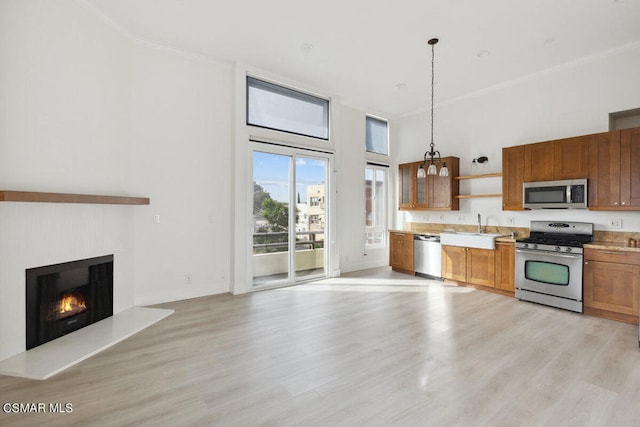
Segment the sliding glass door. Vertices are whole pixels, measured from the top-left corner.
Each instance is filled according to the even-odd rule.
[[[325,246],[325,237],[329,220],[328,185],[329,155],[313,153],[289,148],[258,144],[253,153],[253,228],[252,253],[253,287],[283,286],[306,280],[325,277],[327,254]]]

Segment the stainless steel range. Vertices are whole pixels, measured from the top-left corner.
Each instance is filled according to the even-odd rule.
[[[516,241],[516,261],[515,294],[516,298],[578,312],[583,312],[583,244],[593,240],[593,224],[576,222],[532,221],[530,227],[530,237]]]

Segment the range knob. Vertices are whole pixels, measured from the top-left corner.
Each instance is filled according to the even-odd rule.
[[[572,248],[571,247],[567,247],[565,250],[565,252],[572,252]]]
[[[538,244],[533,244],[533,249],[538,249]]]
[[[523,246],[525,248],[529,248],[529,244],[528,243],[524,243]]]
[[[561,247],[560,246],[556,246],[555,249],[555,251],[559,252],[561,251]]]

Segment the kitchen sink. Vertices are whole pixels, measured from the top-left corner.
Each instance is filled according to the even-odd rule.
[[[440,240],[442,245],[456,246],[483,249],[495,250],[495,238],[500,237],[507,236],[503,234],[464,232],[444,232],[440,234]]]

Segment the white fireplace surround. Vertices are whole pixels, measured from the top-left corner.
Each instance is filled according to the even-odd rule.
[[[110,254],[114,254],[114,315],[134,306],[133,231],[134,211],[137,207],[114,205],[99,205],[7,202],[0,205],[0,290],[0,361],[25,351],[26,347],[25,298],[26,269]]]

